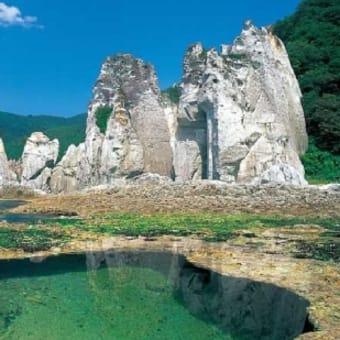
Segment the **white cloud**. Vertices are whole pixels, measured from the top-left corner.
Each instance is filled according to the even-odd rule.
[[[43,28],[39,25],[37,23],[37,17],[31,16],[22,16],[20,9],[14,6],[9,6],[2,2],[0,2],[0,26],[8,27],[9,26],[20,26],[28,28],[33,27]]]

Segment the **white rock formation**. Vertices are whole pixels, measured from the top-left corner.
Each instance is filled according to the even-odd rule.
[[[46,191],[49,191],[50,187],[50,181],[53,167],[54,167],[58,156],[59,148],[59,141],[55,139],[51,141],[47,136],[40,132],[34,132],[28,139],[25,145],[22,157],[22,172],[21,185],[28,186],[34,189],[38,189]]]
[[[284,46],[280,40],[265,28],[259,29],[247,21],[243,30],[232,46],[223,45],[221,55],[214,49],[207,51],[199,44],[190,47],[184,60],[184,74],[181,85],[182,91],[179,107],[177,138],[174,166],[177,180],[192,180],[199,174],[208,179],[219,179],[223,181],[249,183],[261,178],[266,171],[271,170],[264,176],[272,181],[304,184],[304,170],[298,156],[305,151],[307,144],[304,115],[301,103],[301,93]],[[290,172],[295,175],[287,176],[287,168]]]
[[[16,181],[16,176],[15,174],[10,168],[3,142],[1,138],[0,139],[0,186],[9,185]]]
[[[278,165],[273,165],[267,170],[258,177],[254,178],[253,184],[259,184],[278,183],[283,184],[288,183],[294,185],[307,185],[307,183],[302,175],[293,167],[287,164],[276,164]]]
[[[304,117],[301,102],[301,93],[284,46],[281,41],[265,28],[259,29],[247,21],[243,30],[232,46],[222,45],[221,54],[214,49],[207,51],[199,44],[194,45],[187,51],[184,62],[184,74],[180,85],[181,93],[179,103],[171,103],[166,96],[161,96],[153,67],[130,55],[122,54],[108,58],[103,65],[93,91],[94,95],[89,107],[85,142],[77,147],[71,146],[62,160],[53,171],[51,182],[52,192],[67,192],[97,186],[119,184],[146,172],[174,178],[178,181],[207,179],[223,181],[229,183],[260,183],[273,182],[293,184],[305,184],[303,167],[298,156],[306,150],[307,140]]]
[[[85,159],[85,151],[84,153],[85,144],[83,143],[77,147],[74,145],[69,146],[68,150],[62,159],[57,165],[54,169],[50,184],[52,192],[70,192],[75,191],[79,188],[79,184],[81,180],[85,181],[85,178],[80,178],[81,170],[80,166]]]
[[[160,92],[154,70],[152,66],[127,54],[120,54],[107,59],[103,65],[93,91],[94,97],[89,107],[86,136],[85,142],[76,148],[72,146],[62,160],[54,170],[51,182],[52,190],[56,192],[71,191],[104,184],[113,184],[118,181],[134,177],[143,173],[156,173],[163,176],[170,176],[172,168],[172,149],[170,143],[169,119],[162,105]],[[110,110],[106,123],[106,131],[100,131],[99,114],[102,109]]]

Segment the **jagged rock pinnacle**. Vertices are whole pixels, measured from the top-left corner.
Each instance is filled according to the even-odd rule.
[[[215,49],[206,50],[199,42],[190,46],[185,54],[183,78],[178,86],[180,93],[179,103],[172,103],[169,98],[161,94],[153,66],[128,54],[120,54],[107,58],[103,64],[93,90],[93,98],[89,105],[85,142],[76,147],[71,145],[66,154],[53,170],[46,166],[49,160],[56,160],[55,152],[48,148],[44,157],[41,147],[30,138],[28,145],[32,150],[23,155],[23,182],[34,187],[55,192],[73,191],[95,186],[125,182],[134,177],[149,173],[153,173],[180,181],[211,179],[232,183],[251,183],[258,184],[272,182],[295,184],[305,184],[303,167],[298,157],[307,147],[307,137],[299,87],[283,43],[267,28],[258,28],[248,19],[240,35],[232,45],[222,45],[221,54]],[[6,158],[0,153],[0,174],[6,172]],[[29,154],[35,154],[42,162],[35,162],[34,170]],[[43,140],[41,144],[47,146],[51,142]]]

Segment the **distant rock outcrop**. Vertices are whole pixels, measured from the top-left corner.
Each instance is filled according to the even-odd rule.
[[[16,176],[15,174],[10,168],[3,142],[1,138],[0,139],[0,186],[3,186],[12,184],[16,182]]]
[[[50,141],[47,136],[40,132],[34,132],[28,139],[25,145],[22,157],[22,172],[21,185],[28,186],[34,189],[38,189],[46,191],[50,191],[50,183],[51,175],[57,159],[59,150],[59,142],[57,139]]]
[[[185,54],[183,79],[178,86],[180,90],[179,103],[171,102],[170,97],[161,94],[153,67],[126,53],[107,58],[103,65],[93,90],[93,98],[89,106],[85,142],[76,147],[72,145],[59,163],[51,170],[57,157],[57,142],[48,140],[46,136],[35,134],[28,139],[22,159],[22,184],[56,193],[75,191],[94,186],[121,183],[144,174],[150,179],[154,173],[180,182],[204,179],[219,180],[229,183],[241,183],[260,184],[272,182],[299,185],[305,185],[304,170],[299,158],[307,147],[307,137],[299,87],[283,43],[267,29],[256,27],[248,20],[241,34],[231,46],[223,45],[220,53],[214,49],[205,50],[201,44],[192,45]]]

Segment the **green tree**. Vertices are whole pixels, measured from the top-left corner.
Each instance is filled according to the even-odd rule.
[[[40,131],[47,135],[51,139],[56,138],[60,141],[59,160],[64,155],[69,145],[73,144],[77,145],[85,140],[86,114],[82,114],[68,118],[43,115],[37,116],[25,116],[13,114],[12,113],[0,112],[0,136],[4,142],[7,154],[9,159],[18,159],[21,157],[26,140],[30,136],[32,132]]]
[[[304,165],[307,180],[311,183],[340,182],[340,156],[334,155],[327,151],[323,151],[318,148],[315,144],[313,138],[310,138],[308,150],[306,154],[302,157],[302,161]]]
[[[168,96],[168,97],[172,103],[178,104],[180,99],[181,93],[181,89],[178,85],[174,85],[170,87],[163,91],[162,90],[162,94]]]
[[[103,106],[98,108],[97,108],[96,112],[95,110],[96,123],[101,133],[105,134],[107,127],[107,123],[110,116],[112,112],[112,107],[108,106]]]
[[[274,28],[275,33],[284,41],[294,69],[299,81],[303,95],[303,102],[306,118],[308,134],[313,136],[317,146],[337,154],[340,153],[340,69],[340,2],[336,0],[303,0],[297,10],[295,14],[277,23]]]

